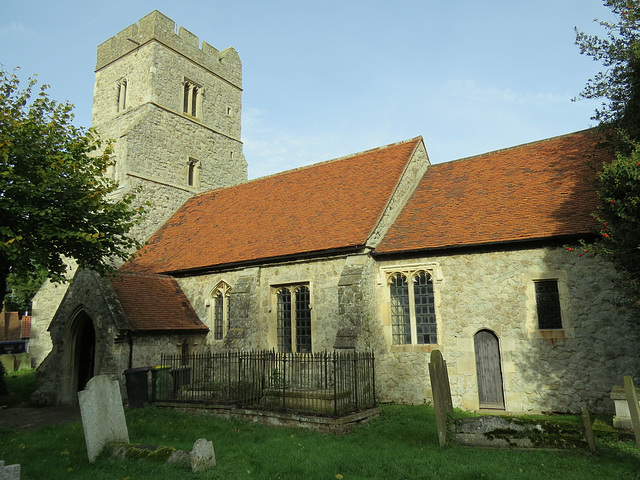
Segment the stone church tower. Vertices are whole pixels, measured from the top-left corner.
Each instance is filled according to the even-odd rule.
[[[136,233],[143,241],[166,221],[189,196],[202,191],[232,185],[247,180],[247,169],[240,139],[241,127],[241,62],[235,50],[230,48],[220,52],[205,42],[200,46],[198,38],[181,26],[176,35],[174,21],[155,11],[98,46],[92,123],[102,137],[115,139],[115,168],[111,173],[125,192],[142,185],[140,199],[151,203],[142,231]]]
[[[194,35],[181,26],[177,34],[175,22],[157,11],[153,12],[98,46],[92,117],[92,125],[103,139],[114,139],[114,166],[109,173],[120,184],[119,195],[143,187],[137,195],[138,202],[148,202],[146,219],[131,233],[144,242],[192,195],[207,190],[236,184],[247,180],[247,165],[240,140],[242,79],[241,63],[237,53],[232,47],[219,51]],[[51,284],[47,282],[33,300],[31,352],[34,363],[39,364],[51,349],[51,342],[47,329],[67,289],[67,285]]]

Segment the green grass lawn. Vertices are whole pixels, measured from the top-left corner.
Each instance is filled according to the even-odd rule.
[[[202,437],[213,441],[218,464],[213,470],[192,475],[187,468],[135,460],[115,461],[104,457],[94,464],[88,464],[81,423],[45,427],[30,431],[13,431],[0,427],[0,459],[9,464],[18,463],[22,465],[22,480],[39,479],[144,480],[198,478],[225,479],[424,479],[622,479],[627,480],[640,479],[640,460],[632,440],[621,441],[612,434],[602,434],[598,440],[599,453],[593,457],[584,450],[546,451],[452,447],[445,450],[439,450],[433,409],[426,406],[383,405],[381,417],[355,429],[351,434],[339,436],[318,433],[301,429],[280,429],[244,422],[150,408],[126,411],[130,441],[190,450],[195,440]]]
[[[30,400],[30,395],[37,389],[37,383],[35,375],[35,370],[23,370],[11,373],[6,375],[6,381],[9,391],[9,395],[0,395],[0,408],[3,407],[29,406]]]

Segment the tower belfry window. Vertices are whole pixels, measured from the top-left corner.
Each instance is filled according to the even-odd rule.
[[[188,80],[184,80],[183,99],[183,112],[194,117],[199,117],[200,115],[202,94],[202,88],[198,85]]]

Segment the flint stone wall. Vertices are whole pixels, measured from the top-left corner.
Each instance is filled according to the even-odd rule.
[[[618,296],[613,281],[616,275],[612,265],[598,258],[573,256],[560,246],[540,248],[501,250],[380,262],[380,268],[434,262],[439,265],[442,281],[435,286],[439,345],[391,346],[388,292],[382,274],[377,278],[381,320],[372,335],[377,356],[376,377],[379,401],[420,404],[431,399],[427,365],[432,348],[440,349],[448,365],[454,406],[470,410],[479,409],[474,346],[474,336],[481,328],[493,331],[499,339],[506,410],[513,412],[579,412],[585,402],[591,412],[613,412],[613,404],[609,397],[611,389],[625,374],[640,375],[639,351],[634,347],[640,339],[638,324],[623,308],[615,307]],[[533,280],[558,278],[564,330],[546,335],[538,330]]]
[[[309,287],[311,294],[313,351],[333,350],[338,332],[341,328],[354,327],[356,334],[355,345],[360,348],[359,330],[367,309],[363,307],[363,294],[359,291],[366,282],[363,278],[363,265],[370,260],[358,255],[350,257],[341,256],[329,259],[290,263],[235,270],[194,277],[177,278],[179,283],[200,318],[212,330],[213,314],[210,300],[212,291],[222,280],[230,286],[230,316],[233,341],[213,340],[213,332],[208,335],[207,342],[213,350],[232,349],[271,349],[277,346],[275,290],[280,286],[305,284]]]

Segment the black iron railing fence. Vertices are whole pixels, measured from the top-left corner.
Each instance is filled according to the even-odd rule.
[[[231,351],[220,353],[193,354],[189,356],[177,355],[162,355],[161,366],[152,369],[153,400],[216,404],[231,404],[246,408],[287,411],[321,415],[340,415],[375,406],[374,356],[372,352],[330,353],[277,353],[273,351],[254,351],[248,352]]]

